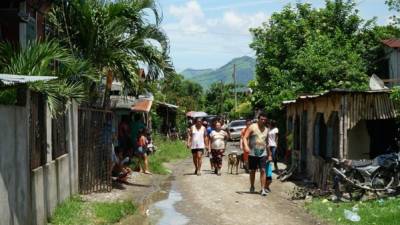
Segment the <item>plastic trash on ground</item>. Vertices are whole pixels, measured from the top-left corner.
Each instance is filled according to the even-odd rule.
[[[354,222],[358,222],[362,219],[361,218],[357,213],[358,212],[353,212],[349,210],[344,209],[346,210],[344,210],[344,215],[346,219],[351,221]]]

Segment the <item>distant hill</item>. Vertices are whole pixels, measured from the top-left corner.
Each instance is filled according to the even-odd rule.
[[[190,69],[186,69],[180,73],[183,75],[184,75],[185,79],[191,79],[199,75],[211,72],[214,70],[212,69],[199,69],[201,70],[192,69],[188,68]]]
[[[237,84],[241,84],[246,86],[250,80],[254,79],[255,75],[255,70],[256,60],[248,56],[244,56],[239,58],[235,58],[225,65],[215,70],[208,69],[202,70],[187,69],[180,73],[187,79],[191,80],[200,84],[207,89],[212,83],[221,81],[221,80],[225,83],[233,83],[233,79],[232,75],[233,71],[233,65],[236,64],[236,72]]]

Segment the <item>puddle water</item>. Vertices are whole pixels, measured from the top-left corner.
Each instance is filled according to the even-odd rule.
[[[174,204],[182,200],[182,195],[178,192],[176,190],[173,184],[172,186],[167,199],[161,201],[156,203],[150,207],[149,212],[152,224],[163,225],[184,225],[188,224],[189,220],[189,219],[182,214],[176,211]]]

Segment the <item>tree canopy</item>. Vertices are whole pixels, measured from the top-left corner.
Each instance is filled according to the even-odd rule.
[[[399,30],[391,26],[381,27],[376,25],[375,19],[365,21],[360,17],[354,0],[326,0],[325,7],[317,9],[306,3],[299,3],[295,5],[288,5],[280,12],[274,13],[269,20],[260,27],[251,30],[253,37],[253,41],[250,46],[256,51],[257,62],[256,69],[257,77],[255,81],[251,83],[254,93],[252,100],[253,105],[264,107],[268,110],[278,110],[283,100],[295,98],[297,95],[306,93],[311,94],[318,93],[335,88],[358,89],[366,89],[369,75],[375,73],[379,75],[381,69],[378,63],[383,54],[381,39],[399,35]]]

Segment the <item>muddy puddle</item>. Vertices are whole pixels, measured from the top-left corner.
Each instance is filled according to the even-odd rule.
[[[176,203],[182,200],[182,195],[176,189],[174,184],[172,184],[170,191],[168,195],[167,199],[160,201],[156,203],[150,207],[148,213],[149,219],[151,224],[156,225],[183,225],[188,224],[189,220],[187,217],[177,211],[175,207]]]

